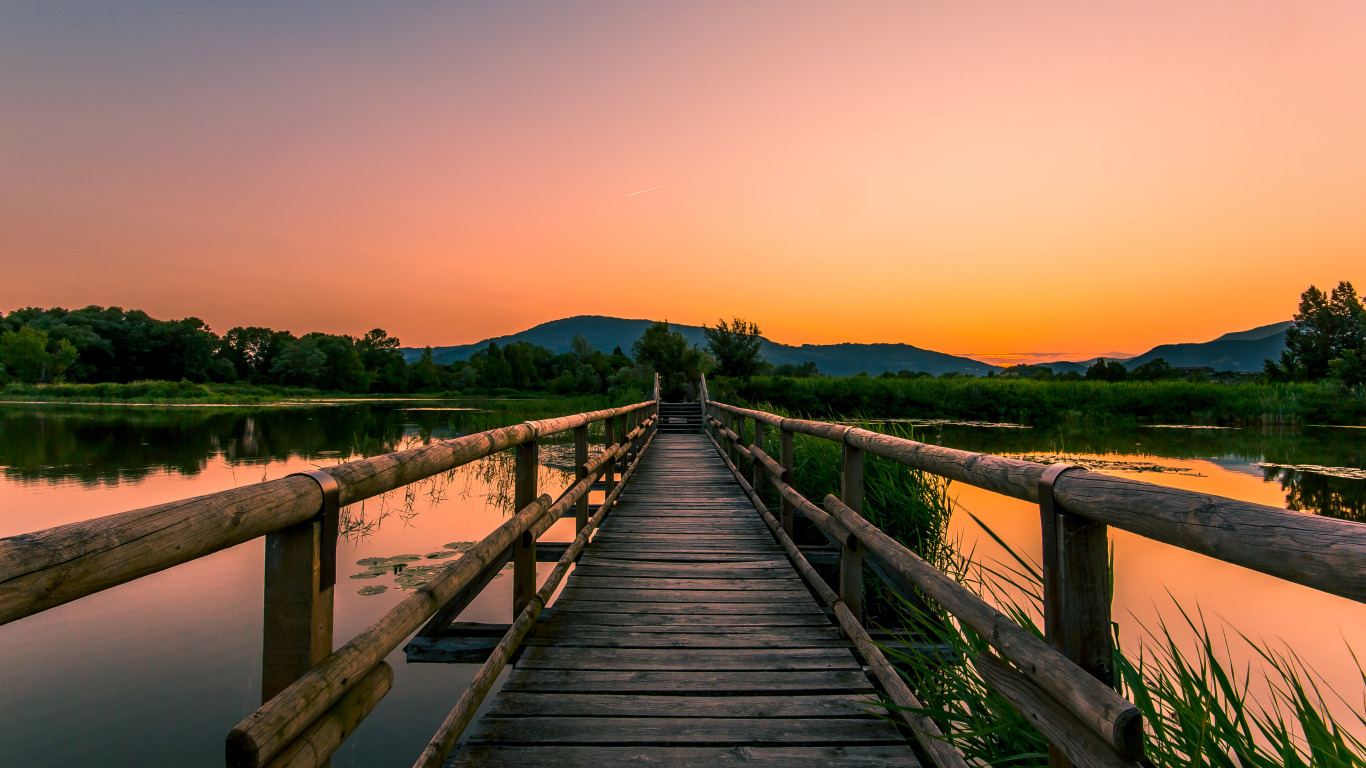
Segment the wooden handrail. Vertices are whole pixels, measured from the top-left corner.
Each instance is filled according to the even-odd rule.
[[[628,452],[632,444],[628,439],[604,449],[590,464],[594,467],[553,502],[547,494],[533,501],[418,590],[341,648],[332,653],[233,729],[227,739],[227,764],[256,768],[272,761],[343,696],[354,683],[465,588],[481,579],[491,562],[506,557],[509,549],[526,535],[534,541],[577,504],[603,472]]]
[[[0,539],[0,625],[272,533],[315,517],[322,504],[322,492],[314,479],[292,476],[202,496]],[[348,505],[432,476],[530,440],[563,432],[584,425],[655,406],[652,400],[623,407],[523,423],[389,454],[340,464],[324,469],[340,484],[340,505]]]
[[[1146,537],[1359,602],[1366,602],[1366,525],[1317,516],[1073,468],[1059,478],[1054,487],[1055,498],[1068,512]],[[916,469],[1037,504],[1039,482],[1046,468],[1036,463],[925,444],[849,426],[781,417],[712,401],[710,406],[736,415],[760,420],[788,431],[815,436],[846,444]]]
[[[1137,708],[1111,688],[1087,673],[1067,658],[939,569],[925,561],[845,505],[832,494],[824,499],[824,507],[857,537],[872,558],[924,592],[985,639],[1029,678],[1056,699],[1080,721],[1110,744],[1114,750],[1132,759],[1142,755],[1142,718]]]

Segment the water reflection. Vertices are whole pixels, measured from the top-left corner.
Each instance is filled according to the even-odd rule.
[[[977,452],[1026,456],[1090,456],[1133,465],[1126,471],[1139,471],[1142,463],[1163,464],[1155,459],[1202,460],[1226,472],[1257,477],[1268,483],[1278,483],[1285,495],[1284,505],[1289,509],[1357,521],[1366,521],[1366,480],[1355,477],[1366,464],[1366,432],[1317,427],[1249,429],[1135,429],[1103,428],[1042,430],[994,429],[946,425],[915,428],[916,440]],[[1175,466],[1165,470],[1196,474],[1205,470]],[[1318,470],[1296,469],[1308,465],[1318,466]],[[1220,493],[1211,487],[1207,492]]]

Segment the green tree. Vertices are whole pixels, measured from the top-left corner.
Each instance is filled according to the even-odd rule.
[[[415,389],[422,391],[430,391],[440,388],[441,380],[440,373],[433,359],[432,347],[427,345],[418,361],[412,364],[409,376],[409,383]]]
[[[596,350],[593,344],[580,334],[575,334],[571,337],[570,348],[570,352],[577,358],[580,363],[587,363],[595,355]]]
[[[286,345],[295,340],[291,333],[258,326],[245,327],[239,326],[231,329],[222,336],[217,356],[231,362],[237,373],[237,378],[257,383],[269,381],[275,361]]]
[[[1180,372],[1175,369],[1163,358],[1156,358],[1140,365],[1128,372],[1130,378],[1143,381],[1180,378]]]
[[[315,339],[305,337],[289,343],[283,350],[272,367],[272,374],[283,384],[297,386],[317,386],[326,374],[327,355],[320,349]]]
[[[77,359],[78,353],[74,345],[63,338],[50,346],[48,334],[44,331],[25,325],[14,331],[7,331],[0,335],[0,365],[10,375],[26,383],[61,381],[64,373]]]
[[[408,390],[408,367],[400,350],[400,340],[395,337],[390,337],[384,329],[374,328],[357,340],[355,345],[363,366],[369,378],[369,387],[371,392],[400,393]]]
[[[1100,358],[1096,363],[1089,367],[1085,375],[1086,380],[1113,382],[1124,381],[1128,376],[1128,370],[1118,361],[1108,363],[1104,358]]]
[[[1358,356],[1366,355],[1366,312],[1351,282],[1343,281],[1328,296],[1312,285],[1302,294],[1298,311],[1294,317],[1295,324],[1286,330],[1286,350],[1282,353],[1278,371],[1286,378],[1316,380],[1333,374],[1333,361],[1342,358],[1347,351],[1356,351]],[[1338,366],[1340,370],[1350,370],[1352,364],[1345,363]]]
[[[632,352],[637,364],[650,372],[660,374],[664,398],[668,400],[680,400],[692,394],[692,387],[702,374],[710,372],[717,365],[714,358],[694,345],[690,345],[682,334],[669,328],[667,321],[661,321],[651,324],[632,345]],[[649,391],[649,382],[641,382],[643,391]]]
[[[707,340],[707,347],[716,360],[721,375],[740,377],[750,377],[759,373],[765,361],[761,353],[763,341],[758,324],[736,317],[729,324],[722,318],[715,327],[704,326],[703,333]]]

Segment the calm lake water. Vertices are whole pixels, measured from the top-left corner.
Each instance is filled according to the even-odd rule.
[[[263,540],[257,540],[0,628],[0,746],[6,765],[221,765],[225,733],[259,705]],[[526,412],[457,410],[477,403],[413,402],[277,408],[166,408],[74,406],[0,406],[0,537],[234,487],[406,446],[525,420]],[[1366,466],[1366,430],[1307,428],[1291,431],[1154,429],[1058,431],[941,425],[915,428],[917,439],[978,451],[1038,456],[1065,453],[1073,463],[1104,461],[1103,472],[1309,512],[1363,520],[1366,480],[1351,477]],[[1366,607],[1119,532],[1114,535],[1117,565],[1115,615],[1128,648],[1161,619],[1181,621],[1172,601],[1201,609],[1213,627],[1229,626],[1257,639],[1290,645],[1348,699],[1341,707],[1362,709],[1362,684],[1345,642],[1366,636]],[[390,572],[376,577],[364,560],[414,554],[416,566],[447,562],[456,544],[480,539],[506,518],[510,457],[496,456],[346,511],[349,531],[339,551],[335,644],[342,645],[408,593]],[[396,677],[393,690],[332,761],[335,766],[409,766],[474,674],[473,665],[406,665],[401,649],[389,657]],[[950,488],[961,508],[979,515],[1014,548],[1037,560],[1040,548],[1036,507],[958,485]],[[466,621],[510,621],[510,578],[500,578],[465,612]],[[553,494],[568,484],[566,444],[544,450],[541,486]],[[965,514],[955,514],[953,533],[986,557],[1004,555]],[[565,541],[572,537],[572,521],[561,521],[542,540]],[[1251,658],[1231,641],[1236,660]]]

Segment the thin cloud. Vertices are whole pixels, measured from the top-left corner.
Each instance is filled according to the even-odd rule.
[[[667,183],[660,185],[642,190],[629,194],[625,196],[634,196],[665,187],[671,185]]]

